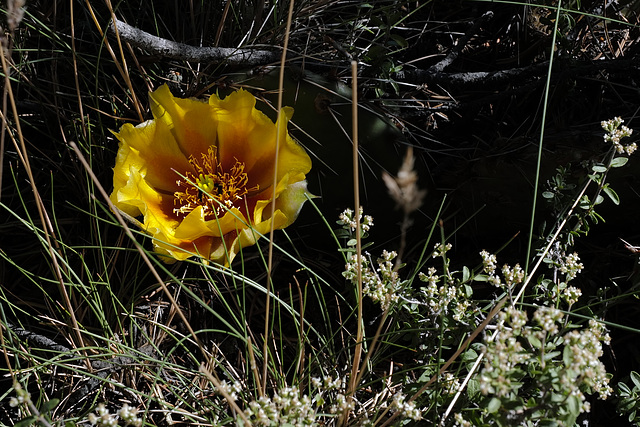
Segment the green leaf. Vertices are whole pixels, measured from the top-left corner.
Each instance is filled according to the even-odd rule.
[[[15,424],[14,423],[14,427],[27,427],[33,425],[37,418],[36,416],[31,416],[26,418],[25,418]]]
[[[499,409],[501,407],[501,403],[500,399],[493,397],[489,402],[487,406],[487,411],[490,413],[496,413]]]
[[[620,199],[616,192],[611,188],[609,186],[605,186],[604,185],[603,190],[609,197],[615,205],[619,205],[620,203]]]
[[[51,412],[59,403],[59,399],[51,399],[43,404],[41,410],[40,408],[40,412],[45,413]]]
[[[605,222],[604,218],[596,212],[594,211],[592,211],[589,215],[594,222],[597,223],[600,221]],[[588,230],[589,229],[585,230],[588,231]]]
[[[636,410],[634,409],[636,405],[636,399],[629,399],[619,404],[620,411],[623,412],[630,412],[634,419],[636,415]]]
[[[570,366],[573,358],[573,354],[570,349],[569,346],[565,346],[563,350],[563,361],[565,365],[566,366]]]
[[[640,373],[639,375],[636,371],[632,371],[630,374],[631,379],[635,386],[635,388],[640,389]]]
[[[540,340],[532,334],[531,334],[527,336],[527,339],[532,346],[532,347],[537,349],[541,348],[542,344]]]
[[[619,393],[620,396],[624,397],[630,394],[631,394],[631,390],[626,383],[618,383]]]
[[[601,165],[594,165],[592,168],[593,171],[597,173],[603,173],[607,171],[607,169],[605,166]]]
[[[589,209],[591,205],[590,202],[589,197],[586,195],[585,195],[580,199],[579,206],[580,208],[585,209]]]
[[[611,166],[612,168],[616,168],[624,166],[628,161],[629,159],[626,157],[616,157],[618,158],[614,158],[611,162]]]
[[[465,284],[464,287],[464,293],[467,298],[471,298],[473,295],[473,288],[467,284]]]
[[[421,375],[418,380],[418,383],[424,383],[430,380],[433,374],[434,373],[432,369],[426,369]]]
[[[543,358],[545,361],[551,360],[557,356],[558,356],[562,353],[559,351],[552,351],[545,354]],[[547,345],[546,347],[548,347]]]
[[[553,199],[555,195],[555,193],[548,191],[546,191],[542,193],[543,198],[549,199]]]
[[[341,238],[348,238],[351,234],[348,230],[344,229],[340,228],[342,229],[336,229],[335,232],[336,237]]]
[[[571,395],[567,400],[567,404],[568,409],[572,416],[577,417],[580,413],[580,406],[581,408],[580,400],[577,396]]]
[[[400,90],[399,91],[399,86],[396,81],[392,80],[389,80],[389,82],[393,88],[396,95],[399,94]],[[390,72],[396,72],[398,71],[394,71],[390,70]]]
[[[469,267],[464,266],[463,269],[463,275],[462,280],[463,282],[467,282],[469,280],[470,276],[470,272],[468,268]]]
[[[466,351],[461,355],[461,360],[464,362],[475,362],[478,356],[478,354],[474,349],[470,349]]]
[[[472,379],[468,382],[467,387],[467,395],[471,397],[472,398],[475,396],[479,395],[481,392],[480,387],[480,383],[476,379]]]

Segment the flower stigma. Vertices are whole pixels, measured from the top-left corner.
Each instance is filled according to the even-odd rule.
[[[200,162],[192,156],[188,160],[196,172],[187,171],[184,175],[187,179],[186,183],[179,179],[176,182],[179,187],[184,188],[184,191],[175,191],[174,196],[174,204],[180,207],[172,209],[175,214],[184,217],[199,206],[203,207],[204,215],[207,220],[214,219],[222,215],[225,209],[238,208],[237,202],[250,192],[258,191],[259,185],[247,189],[248,179],[247,174],[244,170],[246,164],[237,160],[229,172],[224,172],[223,168],[217,159],[216,147],[210,146],[207,153],[202,153]]]

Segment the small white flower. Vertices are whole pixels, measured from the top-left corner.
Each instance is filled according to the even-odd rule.
[[[444,244],[441,243],[437,243],[434,247],[434,251],[432,254],[433,258],[445,256],[446,252],[447,252],[452,249],[452,244],[448,243]]]

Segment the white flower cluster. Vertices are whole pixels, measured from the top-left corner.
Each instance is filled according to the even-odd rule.
[[[485,338],[485,363],[479,377],[479,388],[484,395],[493,395],[499,398],[512,398],[518,395],[518,390],[522,383],[522,374],[526,372],[549,369],[550,378],[557,378],[558,382],[549,385],[549,405],[571,395],[579,400],[581,412],[588,412],[590,407],[582,391],[597,392],[601,399],[606,399],[612,393],[605,367],[599,359],[603,354],[602,343],[609,345],[610,338],[602,324],[591,319],[588,328],[580,330],[574,329],[560,337],[560,331],[563,324],[563,313],[556,308],[540,307],[533,315],[536,326],[527,326],[527,313],[511,307],[498,314],[495,339]],[[459,425],[465,424],[456,419]],[[555,351],[556,357],[550,357]],[[528,343],[525,347],[521,343]]]
[[[332,399],[333,403],[329,409],[330,414],[339,414],[348,409],[353,409],[354,405],[353,401],[347,399],[345,389],[347,385],[346,378],[335,377],[327,376],[322,380],[316,377],[312,378],[311,383],[316,390],[313,400],[318,407],[324,405],[325,401],[324,394],[331,392],[335,392]]]
[[[226,395],[234,401],[238,400],[238,395],[242,390],[242,384],[239,382],[228,383],[228,382],[224,380],[219,383],[218,390],[221,394]]]
[[[452,245],[449,243],[445,244],[441,243],[437,243],[434,247],[434,252],[432,253],[432,257],[434,258],[441,257],[445,256],[446,252],[447,252],[452,249]]]
[[[496,274],[497,264],[497,259],[495,254],[490,254],[488,251],[484,250],[480,252],[483,264],[483,272],[487,274],[488,278],[487,279],[488,283],[495,287],[501,287],[505,285],[510,288],[522,282],[525,277],[525,273],[518,263],[512,268],[506,264],[504,264],[501,270],[505,283],[503,284],[500,277]]]
[[[602,128],[607,132],[604,136],[605,142],[612,142],[614,145],[617,153],[620,154],[627,153],[625,154],[630,155],[637,150],[637,144],[634,143],[623,146],[620,142],[623,138],[631,136],[633,132],[633,130],[621,124],[625,121],[619,117],[613,119],[601,122]]]
[[[311,379],[312,386],[319,390],[330,391],[337,390],[341,390],[345,387],[347,383],[345,378],[340,378],[338,377],[334,378],[330,376],[325,376],[322,380],[316,376]]]
[[[353,409],[355,405],[353,400],[347,398],[345,390],[347,383],[345,378],[334,378],[330,376],[326,376],[322,379],[314,377],[310,380],[313,391],[311,397],[301,393],[297,386],[285,387],[274,394],[273,398],[264,396],[255,401],[250,402],[244,412],[253,425],[261,425],[265,426],[282,425],[302,426],[307,425],[318,425],[321,418],[328,416],[333,417],[343,413],[347,409]],[[328,408],[324,407],[328,400],[332,405]]]
[[[393,400],[392,407],[402,415],[406,419],[411,419],[415,421],[419,420],[422,418],[420,410],[416,408],[415,402],[406,402],[406,397],[403,393],[399,392],[394,395]]]
[[[567,282],[574,279],[577,275],[579,273],[584,269],[584,265],[580,261],[578,254],[574,252],[574,253],[568,255],[560,261],[561,264],[559,269],[562,273],[566,275],[566,280]]]
[[[547,298],[554,301],[559,298],[565,301],[570,307],[577,302],[582,293],[580,289],[576,287],[567,285],[569,281],[573,280],[584,268],[577,253],[567,254],[563,251],[558,249],[551,252],[545,260],[548,264],[550,268],[556,269],[560,273],[564,274],[564,281],[561,279],[556,281],[552,287],[548,288],[549,284],[553,282],[549,280],[540,282],[538,286],[547,294]]]
[[[464,287],[451,283],[445,279],[442,285],[438,286],[440,279],[435,268],[431,267],[427,270],[427,274],[419,273],[419,279],[428,284],[421,288],[421,292],[426,296],[427,304],[432,315],[446,315],[451,310],[455,321],[462,322],[468,317],[471,304],[464,291]]]
[[[463,415],[461,413],[457,413],[454,415],[455,425],[457,427],[472,427],[472,425],[470,421],[464,419]]]
[[[454,395],[460,388],[460,384],[459,380],[455,377],[453,373],[449,372],[445,372],[442,379],[440,381],[443,387],[442,389],[444,394],[450,395]]]
[[[109,411],[103,403],[100,403],[96,408],[96,413],[89,414],[88,419],[92,425],[105,426],[105,427],[118,426],[118,420],[123,420],[125,426],[131,426],[138,427],[143,425],[142,419],[138,418],[138,412],[137,408],[132,408],[126,403],[118,410],[117,414],[110,414]]]
[[[284,387],[271,398],[264,396],[260,397],[257,401],[251,401],[244,412],[253,425],[271,426],[276,425],[314,425],[316,416],[315,409],[310,398],[306,395],[301,394],[297,387]]]
[[[531,356],[523,347],[519,339],[527,322],[526,312],[517,310],[512,306],[498,314],[495,337],[492,342],[487,342],[484,352],[485,362],[484,368],[479,377],[480,391],[485,395],[491,394],[500,397],[508,396],[518,386],[512,382],[512,373],[518,369],[519,365],[528,361]]]
[[[339,215],[339,219],[338,224],[349,227],[353,233],[355,232],[357,225],[356,219],[354,216],[354,210],[347,208]],[[363,209],[361,205],[359,211],[359,216],[361,228],[362,232],[368,232],[373,225],[373,218],[369,215],[364,215],[363,219]]]
[[[505,284],[509,287],[520,283],[524,280],[525,274],[524,270],[517,264],[512,268],[505,264],[502,268],[502,274],[505,280]]]
[[[490,254],[487,250],[483,250],[479,253],[482,258],[483,266],[483,270],[486,274],[490,275],[494,274],[497,267],[497,259],[495,254]]]
[[[551,307],[541,306],[534,314],[534,320],[537,322],[541,329],[536,335],[541,339],[545,339],[547,335],[555,335],[559,333],[558,323],[563,319],[563,313],[558,309]]]
[[[576,303],[579,298],[582,294],[582,292],[580,289],[573,286],[568,286],[562,290],[561,298],[565,300],[566,303],[570,306],[571,306]]]
[[[393,267],[393,259],[397,256],[396,252],[384,250],[380,258],[377,259],[378,268],[373,269],[369,254],[365,254],[361,259],[361,265],[363,289],[363,293],[368,296],[374,301],[380,303],[383,310],[389,308],[391,304],[397,302],[401,297],[400,293],[401,289],[400,277]],[[350,257],[343,273],[344,277],[356,284],[358,279],[357,256],[355,254]]]
[[[585,398],[577,387],[577,384],[583,383],[599,394],[600,399],[604,400],[611,395],[613,391],[609,384],[609,377],[604,366],[599,359],[603,354],[602,343],[610,345],[610,338],[603,324],[591,319],[588,328],[582,331],[573,330],[564,335],[565,348],[569,349],[565,356],[565,360],[568,361],[566,372],[562,379],[563,385],[571,390],[573,394],[577,396],[584,402]]]

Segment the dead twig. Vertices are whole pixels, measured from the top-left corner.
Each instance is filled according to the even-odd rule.
[[[115,34],[116,30],[122,40],[151,54],[158,55],[163,57],[194,62],[225,62],[232,65],[252,66],[268,64],[279,61],[281,53],[277,51],[264,50],[245,48],[201,47],[192,46],[158,37],[130,25],[118,19],[113,19],[109,26],[109,30]]]

